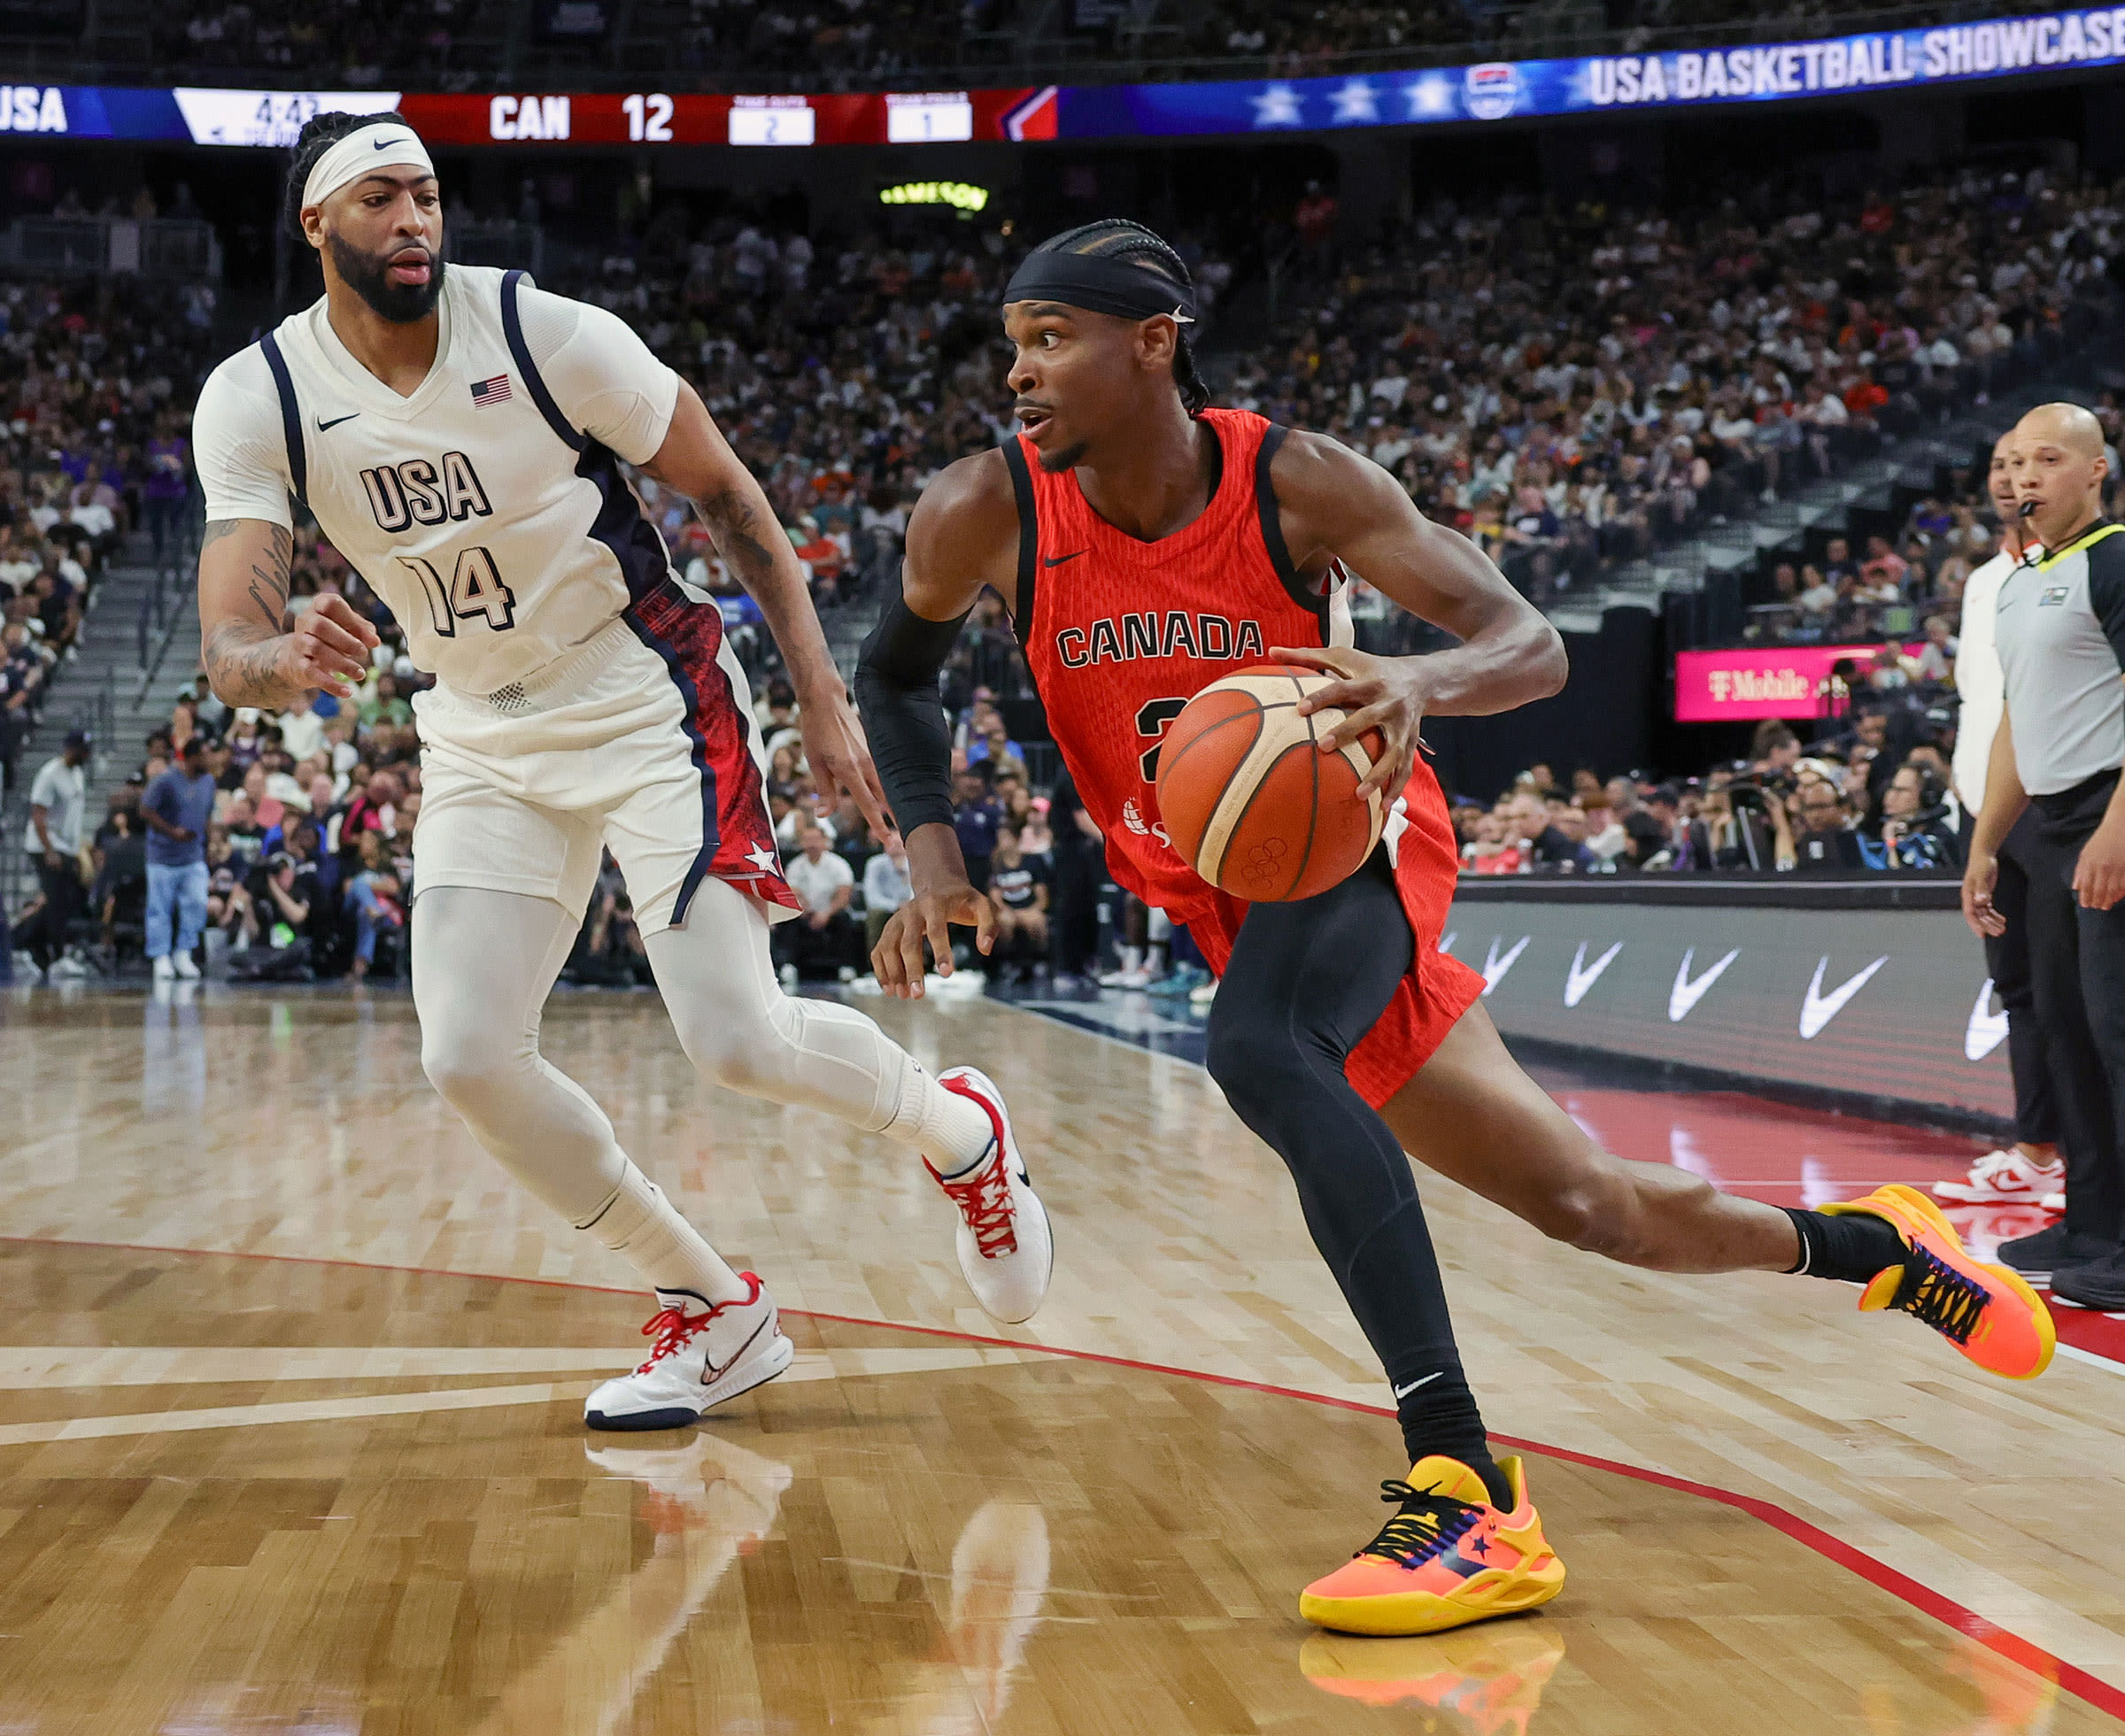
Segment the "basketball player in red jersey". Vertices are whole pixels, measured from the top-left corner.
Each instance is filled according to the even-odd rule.
[[[1413,1468],[1383,1487],[1397,1512],[1356,1558],[1307,1589],[1301,1612],[1323,1625],[1371,1632],[1429,1632],[1532,1607],[1554,1596],[1564,1580],[1516,1460],[1494,1461],[1464,1377],[1406,1153],[1572,1245],[1672,1273],[1758,1269],[1858,1281],[1862,1309],[1900,1308],[1939,1330],[1982,1367],[2021,1378],[2042,1372],[2054,1343],[2044,1305],[2013,1273],[1975,1263],[1925,1197],[1897,1186],[1821,1211],[1789,1210],[1720,1193],[1688,1171],[1606,1154],[1512,1061],[1480,1002],[1481,977],[1437,948],[1458,864],[1442,794],[1416,750],[1425,715],[1494,714],[1557,691],[1566,673],[1559,637],[1472,544],[1425,519],[1390,475],[1333,441],[1209,405],[1186,342],[1193,285],[1173,250],[1140,225],[1109,220],[1054,238],[1026,258],[1006,293],[1020,436],[1001,448],[954,463],[927,490],[910,523],[902,590],[865,649],[857,684],[868,734],[911,860],[916,897],[886,926],[873,961],[889,993],[920,994],[924,941],[949,970],[948,923],[974,924],[985,952],[993,916],[968,880],[953,829],[937,672],[985,585],[1007,601],[1060,749],[1120,883],[1186,926],[1224,981],[1210,1014],[1207,1063],[1235,1111],[1291,1168],[1309,1229],[1385,1368]],[[1309,900],[1248,906],[1200,880],[1163,839],[1153,781],[1161,732],[1193,693],[1225,673],[1267,660],[1307,663],[1336,677],[1302,708],[1345,710],[1321,748],[1376,728],[1387,746],[1367,784],[1396,798],[1380,849],[1349,880]],[[1444,652],[1387,659],[1351,649],[1341,588],[1348,571],[1462,642]]]

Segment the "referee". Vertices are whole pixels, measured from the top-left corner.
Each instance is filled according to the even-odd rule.
[[[2036,1008],[2030,959],[2028,863],[2040,824],[2034,807],[2024,812],[1997,848],[1998,876],[1990,894],[2005,931],[1983,938],[1988,973],[2005,1008],[2015,1105],[2014,1142],[1974,1160],[1966,1178],[1935,1184],[1937,1197],[1958,1203],[2036,1206],[2062,1193],[2065,1170],[2057,1148],[2059,1116],[2052,1074],[2052,1047]],[[2002,529],[1998,550],[1969,576],[1963,596],[1962,629],[1952,675],[1961,703],[1952,765],[1953,782],[1972,829],[1984,806],[1990,752],[2003,706],[2003,678],[1994,644],[1994,622],[2000,588],[2035,545],[2019,512],[2010,460],[2011,435],[2002,435],[1990,453],[1987,487]],[[2075,922],[2071,893],[2062,888],[2049,920],[2070,930]]]
[[[2103,1310],[2125,1308],[2125,1157],[2117,1110],[2125,1104],[2125,801],[2120,796],[2125,758],[2125,528],[2102,517],[2102,488],[2108,471],[2100,425],[2087,409],[2055,403],[2028,412],[2008,438],[2018,513],[2034,544],[2001,583],[1994,623],[2005,700],[1962,891],[1966,918],[1982,937],[1998,937],[2007,926],[1995,897],[2002,843],[2033,801],[2039,823],[2028,855],[2029,948],[2036,1008],[2052,1047],[2066,1156],[2067,1211],[2063,1223],[2000,1246],[2001,1259],[2025,1273],[2050,1273],[2054,1295]]]

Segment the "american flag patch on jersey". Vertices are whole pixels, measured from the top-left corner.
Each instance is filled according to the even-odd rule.
[[[471,384],[470,391],[475,406],[483,408],[509,401],[512,396],[509,376],[506,374]]]

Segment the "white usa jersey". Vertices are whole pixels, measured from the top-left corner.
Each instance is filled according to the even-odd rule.
[[[678,380],[614,314],[537,289],[523,273],[451,265],[438,298],[439,336],[436,360],[419,389],[403,397],[356,361],[332,329],[323,298],[213,370],[195,411],[194,446],[210,521],[253,518],[290,527],[290,494],[306,504],[323,534],[386,603],[406,634],[411,660],[460,694],[488,695],[510,687],[585,644],[668,578],[669,556],[617,463],[646,463],[661,446],[677,399]]]

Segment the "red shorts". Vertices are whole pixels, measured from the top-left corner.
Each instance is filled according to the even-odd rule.
[[[1457,844],[1441,788],[1428,767],[1419,760],[1385,831],[1396,888],[1415,940],[1411,968],[1376,1023],[1350,1053],[1345,1076],[1369,1104],[1379,1109],[1426,1063],[1451,1029],[1484,992],[1482,974],[1437,949],[1454,893],[1459,862]],[[1166,908],[1171,920],[1186,925],[1213,971],[1222,976],[1250,904],[1205,884],[1198,899]]]

